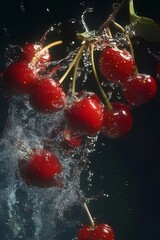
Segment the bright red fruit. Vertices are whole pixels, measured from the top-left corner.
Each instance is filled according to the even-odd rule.
[[[156,83],[154,79],[154,78],[149,75],[143,74],[137,74],[139,75],[134,75],[129,78],[127,82],[123,85],[124,91],[124,95],[129,104],[139,106],[150,101],[155,95],[156,93]]]
[[[26,43],[23,48],[22,51],[21,55],[20,56],[20,60],[25,60],[29,62],[31,62],[36,55],[37,54],[42,50],[42,45],[34,43]],[[37,55],[38,61],[38,62],[40,66],[43,65],[51,60],[51,57],[48,49],[46,50],[39,55]]]
[[[105,224],[96,224],[93,230],[90,225],[85,225],[78,231],[77,238],[79,240],[115,240],[115,236],[113,231],[111,227],[109,225]]]
[[[93,92],[89,92],[84,90],[79,92],[77,97],[81,99],[85,97],[89,97],[88,98],[96,100],[99,104],[101,101],[99,96]]]
[[[105,78],[109,81],[116,82],[125,82],[128,78],[129,76],[133,74],[135,66],[135,63],[130,53],[126,50],[121,50],[117,48],[111,47],[107,47],[102,53],[100,56],[99,64],[100,68],[100,71]]]
[[[39,80],[39,81],[33,88],[29,98],[30,103],[34,109],[35,109],[39,112],[46,113],[52,113],[60,110],[63,108],[66,97],[66,96],[63,90],[59,85],[57,82],[50,78],[48,78],[46,77]]]
[[[39,187],[50,187],[56,185],[57,185],[57,175],[61,173],[62,171],[62,166],[60,162],[56,156],[51,152],[45,149],[33,149],[27,160],[20,160],[19,163],[19,173],[21,177],[26,183],[27,185],[31,185]]]
[[[80,99],[73,102],[69,107],[65,109],[65,118],[69,126],[74,130],[81,134],[92,135],[93,135],[97,134],[100,130],[102,126],[103,116],[103,109],[100,102],[99,103],[95,97],[86,96],[81,98]]]
[[[8,66],[3,73],[3,80],[7,91],[11,94],[19,95],[24,94],[29,94],[31,89],[37,81],[37,77],[38,77],[36,72],[35,69],[31,68],[28,63],[24,62],[16,62],[18,63],[13,63]]]
[[[63,138],[65,143],[66,143],[70,146],[74,148],[80,147],[81,146],[83,141],[83,137],[81,135],[74,131],[70,128],[66,128],[63,133]]]
[[[129,109],[125,104],[117,102],[113,102],[115,103],[111,103],[112,108],[111,110],[106,107],[105,106],[104,112],[103,125],[102,132],[107,136],[111,138],[117,138],[126,135],[131,128],[132,126],[132,115]]]

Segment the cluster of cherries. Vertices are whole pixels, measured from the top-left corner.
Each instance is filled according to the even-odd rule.
[[[64,112],[64,121],[67,123],[63,133],[63,138],[66,143],[74,148],[80,147],[83,141],[86,136],[95,136],[100,132],[111,138],[117,138],[126,135],[132,127],[133,120],[130,108],[132,105],[139,106],[150,101],[154,96],[156,92],[156,83],[153,77],[149,75],[138,73],[134,57],[130,52],[125,49],[121,49],[114,43],[108,42],[99,57],[99,69],[104,79],[112,83],[120,83],[127,103],[119,102],[109,102],[107,95],[102,87],[96,72],[94,60],[94,46],[97,40],[91,42],[87,39],[83,39],[82,44],[77,53],[73,61],[66,72],[61,78],[59,82],[53,79],[54,74],[57,70],[58,66],[48,72],[46,69],[51,60],[51,56],[48,49],[53,46],[60,44],[61,41],[54,42],[43,48],[42,44],[36,43],[26,43],[22,50],[18,61],[10,64],[3,72],[3,82],[8,93],[12,95],[29,95],[29,102],[35,111],[45,114],[51,114],[63,110]],[[19,160],[19,175],[28,186],[46,187],[59,186],[59,176],[62,171],[62,164],[54,153],[46,149],[33,149],[27,154],[25,159]],[[102,94],[103,102],[99,96],[93,92],[83,91],[76,93],[74,87],[77,73],[78,65],[84,53],[90,48],[92,68],[99,88]],[[113,240],[115,239],[112,228],[106,224],[92,224],[90,225],[84,225],[79,231],[77,236],[78,240],[96,240],[100,239]],[[72,97],[68,97],[61,86],[61,84],[73,67],[74,69],[73,86]]]

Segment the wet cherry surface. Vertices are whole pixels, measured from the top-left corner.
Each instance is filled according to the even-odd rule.
[[[97,218],[105,220],[113,224],[116,234],[116,239],[145,240],[156,239],[160,239],[159,227],[160,217],[160,191],[159,193],[160,186],[159,143],[160,127],[159,129],[160,115],[160,105],[159,82],[156,78],[157,86],[157,91],[156,95],[150,103],[144,105],[137,109],[133,107],[133,113],[134,121],[132,130],[124,139],[110,139],[100,134],[96,149],[97,151],[93,153],[90,159],[91,161],[89,170],[94,173],[94,185],[88,190],[87,185],[88,181],[84,179],[81,183],[83,188],[87,193],[87,195],[97,195],[102,188],[107,197],[103,200],[101,196],[97,201],[92,202],[93,215]],[[107,8],[106,5],[106,0],[97,1],[93,0],[85,1],[58,1],[56,2],[48,0],[44,1],[33,1],[29,0],[19,1],[14,0],[10,2],[10,7],[6,1],[1,2],[0,19],[2,24],[0,28],[1,34],[0,43],[1,49],[0,69],[3,71],[6,61],[5,55],[8,44],[18,44],[22,45],[26,42],[34,42],[38,40],[46,30],[50,26],[57,22],[62,23],[60,36],[55,30],[53,39],[65,39],[73,45],[73,31],[79,30],[79,22],[71,23],[89,6],[94,7],[94,12],[85,17],[89,23],[90,28],[94,29],[101,24],[110,12],[112,5],[115,1],[107,1]],[[149,47],[152,53],[157,55],[160,51],[158,42],[155,48],[152,43],[146,42],[142,39],[137,38],[134,43],[136,58],[139,64],[139,72],[145,71],[155,77],[157,73],[156,65],[158,61],[150,54],[146,53]],[[142,16],[145,15],[159,21],[159,2],[150,0],[145,4],[140,1],[135,1],[138,14]],[[75,238],[75,227],[69,226],[65,229],[60,224],[56,227],[61,232],[55,237],[51,236],[55,240],[65,239],[69,240]],[[1,111],[0,123],[2,132],[4,128],[4,123],[7,119],[8,102],[5,97],[1,97],[0,105]],[[9,232],[6,223],[6,218],[4,218],[5,208],[2,208],[0,233],[3,240],[7,240]],[[67,47],[64,40],[63,48],[56,55],[57,59],[65,56],[65,51]],[[118,20],[125,17],[128,24],[128,17],[124,11],[118,15]],[[3,178],[4,172],[1,172],[1,191],[4,191]],[[50,230],[49,224],[45,229],[44,234],[44,240]],[[78,216],[81,216],[81,222],[88,222],[81,212]],[[147,232],[145,227],[149,225],[149,229]],[[3,201],[2,207],[7,203]],[[90,82],[92,87],[93,81]],[[23,215],[26,216],[26,211]],[[75,214],[72,220],[74,221]]]

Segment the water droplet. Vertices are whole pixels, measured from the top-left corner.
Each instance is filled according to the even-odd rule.
[[[133,213],[132,212],[132,208],[129,208],[127,209],[129,214]]]
[[[20,2],[20,8],[23,13],[25,10],[26,10],[24,6],[24,1]]]
[[[129,182],[127,181],[123,184],[128,187],[129,186]]]
[[[122,192],[121,191],[117,191],[117,195],[120,196],[122,195]]]
[[[102,142],[101,145],[103,147],[107,146],[106,145],[106,144]]]
[[[114,11],[118,9],[117,8],[121,5],[118,3],[114,3],[112,6],[112,7]]]
[[[72,18],[73,19],[69,19],[68,22],[73,24],[76,23],[76,19]]]
[[[71,41],[70,44],[72,47],[75,43],[75,41]]]
[[[85,5],[85,1],[83,1],[79,3],[81,4],[79,5],[84,6]]]

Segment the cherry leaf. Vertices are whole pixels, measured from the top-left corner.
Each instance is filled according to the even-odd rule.
[[[133,0],[129,0],[129,5],[130,21],[132,25],[133,23],[133,28],[137,34],[143,38],[148,41],[155,42],[160,42],[160,27],[155,21],[150,18],[145,17],[141,16],[138,16],[135,12],[134,7]]]

